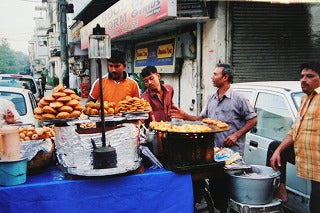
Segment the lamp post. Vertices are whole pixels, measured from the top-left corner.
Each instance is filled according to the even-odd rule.
[[[102,76],[101,59],[107,59],[111,57],[111,43],[110,36],[105,34],[105,28],[101,28],[98,23],[94,29],[93,27],[93,34],[89,36],[89,46],[88,50],[90,59],[96,59],[98,66],[98,70],[100,97],[100,104],[102,132],[102,148],[93,151],[94,161],[94,168],[107,168],[103,161],[105,160],[105,156],[110,152],[111,147],[106,147],[105,128],[104,102],[103,96],[102,81]],[[92,141],[95,150],[96,148],[94,142]]]

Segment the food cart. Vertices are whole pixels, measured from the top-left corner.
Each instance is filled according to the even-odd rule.
[[[193,203],[192,184],[190,174],[181,175],[164,169],[145,169],[142,174],[135,170],[141,165],[140,157],[138,152],[139,142],[139,132],[135,120],[148,113],[140,112],[140,114],[132,113],[125,113],[121,116],[117,115],[105,115],[107,145],[108,143],[117,150],[117,168],[94,169],[92,163],[92,148],[91,139],[95,140],[97,146],[101,146],[101,126],[85,129],[83,124],[102,122],[99,116],[91,115],[87,117],[63,118],[57,119],[58,112],[53,119],[49,119],[47,114],[42,121],[45,126],[51,126],[41,128],[21,127],[21,132],[24,136],[36,134],[46,135],[44,128],[50,128],[50,136],[54,132],[55,155],[52,156],[57,160],[45,165],[37,174],[28,174],[26,182],[22,184],[0,187],[1,210],[7,212],[35,211],[58,212],[65,211],[76,212],[99,211],[108,209],[110,211],[163,211],[170,209],[177,211],[193,212]],[[33,140],[20,142],[27,145],[37,152],[29,155],[36,155],[39,150],[48,154],[50,149],[48,145],[42,147],[38,144],[45,141]],[[49,105],[54,102],[51,96],[43,99],[40,103]],[[38,118],[48,113],[36,110]],[[66,92],[62,87],[55,88],[54,92]],[[28,160],[29,164],[33,159]],[[44,102],[46,98],[48,103]]]

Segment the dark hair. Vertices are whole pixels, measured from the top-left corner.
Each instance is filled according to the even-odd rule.
[[[223,68],[222,72],[223,76],[227,74],[228,76],[228,81],[231,83],[233,83],[233,79],[234,75],[233,70],[231,65],[227,64],[224,64],[221,63],[217,64],[217,67],[223,67]]]
[[[154,66],[148,66],[144,68],[143,68],[141,72],[141,77],[144,78],[152,74],[157,73],[158,73],[156,67]]]
[[[110,62],[117,63],[125,64],[126,60],[125,53],[121,51],[117,50],[112,50],[111,53],[111,58],[107,60]]]
[[[319,77],[320,75],[320,63],[315,61],[309,61],[311,62],[303,63],[300,67],[300,72],[304,69],[310,69],[318,73]]]

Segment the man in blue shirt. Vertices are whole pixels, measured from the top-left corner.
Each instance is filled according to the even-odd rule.
[[[190,115],[180,109],[171,111],[171,116],[177,118],[181,118],[185,120],[201,120],[204,118],[209,118],[213,120],[219,120],[225,122],[229,125],[229,130],[218,133],[215,134],[214,142],[216,147],[228,147],[237,152],[242,156],[244,155],[245,134],[255,126],[257,122],[257,115],[247,99],[240,94],[232,90],[230,87],[233,80],[233,71],[230,65],[226,64],[218,64],[212,76],[213,86],[217,87],[217,89],[209,99],[204,110],[202,112],[200,116],[196,116]],[[216,208],[221,210],[220,212],[226,211],[227,205],[226,185],[223,179],[214,179],[212,182],[210,179],[210,184],[211,192],[219,192],[217,193],[213,193],[213,197]]]

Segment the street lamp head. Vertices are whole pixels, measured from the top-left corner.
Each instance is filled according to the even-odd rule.
[[[105,35],[105,28],[101,28],[99,24],[98,23],[94,29],[93,27],[93,35]]]
[[[105,34],[105,28],[101,28],[99,24],[98,23],[94,29],[93,27],[93,34],[89,36],[89,45],[88,49],[89,53],[89,58],[95,59],[93,58],[100,59],[109,59],[111,55],[111,41],[110,36]]]

